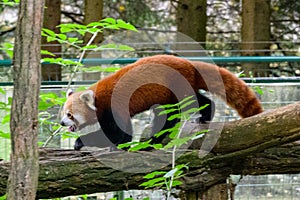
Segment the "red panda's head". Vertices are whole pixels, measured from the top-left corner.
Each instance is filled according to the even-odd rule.
[[[69,127],[69,131],[74,132],[79,130],[87,126],[96,124],[98,122],[97,120],[95,103],[94,96],[94,92],[91,90],[89,90],[73,93],[70,89],[67,93],[67,100],[63,108],[63,116],[61,121],[61,125],[63,126],[67,126]]]

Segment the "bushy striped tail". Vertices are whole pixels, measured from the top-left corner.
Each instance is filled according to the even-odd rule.
[[[199,73],[196,73],[198,77],[196,77],[197,84],[199,87],[199,89],[203,89],[209,92],[217,95],[223,99],[226,103],[237,111],[239,115],[243,118],[249,117],[263,112],[261,104],[253,90],[247,86],[245,82],[238,78],[232,73],[226,69],[217,66],[212,64],[201,62],[195,61],[191,61],[191,62]]]

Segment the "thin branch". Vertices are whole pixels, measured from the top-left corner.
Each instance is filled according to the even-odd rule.
[[[8,33],[13,32],[15,31],[16,27],[16,26],[12,27],[10,29],[0,32],[0,36],[2,36]]]

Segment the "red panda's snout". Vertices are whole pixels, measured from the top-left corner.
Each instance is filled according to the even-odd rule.
[[[76,127],[79,127],[75,124],[75,120],[74,122],[70,117],[69,114],[64,114],[63,118],[62,119],[60,124],[63,126],[68,126],[69,128],[67,129],[71,132],[76,132],[78,128]]]

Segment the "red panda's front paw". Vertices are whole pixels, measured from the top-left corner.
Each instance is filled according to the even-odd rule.
[[[74,146],[74,150],[80,150],[84,145],[81,139],[80,138],[80,137],[76,139]]]

